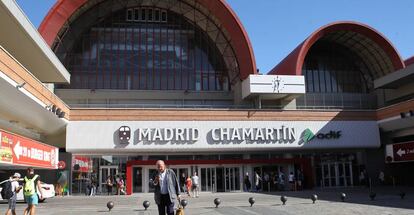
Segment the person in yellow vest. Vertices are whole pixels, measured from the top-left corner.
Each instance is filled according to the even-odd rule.
[[[39,198],[42,199],[43,194],[41,189],[41,185],[40,176],[35,174],[33,168],[28,168],[27,170],[27,174],[24,178],[23,193],[28,206],[24,211],[23,215],[35,215],[36,207],[38,204]],[[40,194],[39,196],[37,195]]]

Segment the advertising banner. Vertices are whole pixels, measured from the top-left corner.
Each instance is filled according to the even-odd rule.
[[[92,165],[91,159],[86,157],[78,156],[73,156],[73,164],[72,166],[74,171],[88,173],[86,172],[90,172]]]
[[[8,164],[24,166],[36,167],[40,168],[57,169],[58,159],[58,155],[59,151],[58,148],[44,144],[34,140],[17,135],[1,130],[0,131],[0,140],[1,145],[0,150],[0,163],[4,163]]]

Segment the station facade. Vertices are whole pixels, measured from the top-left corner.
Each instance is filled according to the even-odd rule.
[[[323,26],[310,35],[282,61],[266,74],[259,74],[249,37],[235,13],[224,0],[209,1],[205,0],[148,1],[84,0],[75,1],[59,0],[48,13],[38,30],[44,41],[71,77],[64,80],[38,81],[48,83],[49,91],[63,104],[60,108],[51,100],[44,104],[67,113],[57,118],[62,128],[35,138],[60,148],[61,157],[68,165],[58,171],[69,171],[70,193],[84,193],[87,185],[94,182],[102,193],[106,192],[105,182],[108,177],[124,177],[128,194],[153,191],[148,185],[149,179],[155,171],[155,161],[161,159],[180,176],[199,173],[202,191],[221,192],[235,192],[244,190],[243,182],[246,174],[254,185],[254,173],[268,180],[261,185],[264,192],[291,188],[276,186],[281,183],[279,176],[293,174],[304,179],[303,189],[361,186],[359,177],[362,171],[375,182],[380,171],[385,172],[389,184],[409,185],[411,174],[401,176],[400,171],[409,171],[410,150],[413,133],[413,102],[414,88],[411,82],[414,69],[409,60],[404,62],[392,44],[378,31],[362,23],[343,21]],[[56,74],[67,74],[55,68]],[[19,133],[18,128],[11,131]]]

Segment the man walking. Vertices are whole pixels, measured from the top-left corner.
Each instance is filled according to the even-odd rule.
[[[199,177],[197,176],[197,172],[194,172],[193,176],[191,177],[192,181],[192,185],[193,197],[194,197],[198,198],[199,196]]]
[[[174,215],[174,207],[175,199],[179,201],[181,197],[180,194],[180,187],[177,178],[175,174],[172,170],[166,168],[164,161],[159,160],[155,163],[158,171],[150,180],[150,186],[155,188],[154,195],[154,199],[158,207],[159,215]]]
[[[39,200],[38,193],[40,194],[40,198],[42,198],[43,194],[41,188],[40,176],[39,175],[35,175],[34,170],[33,168],[28,168],[27,170],[27,174],[24,178],[24,183],[23,190],[26,202],[27,202],[28,206],[24,211],[23,215],[35,215],[35,210]]]
[[[8,200],[8,204],[9,206],[7,212],[6,210],[6,215],[10,215],[10,211],[12,214],[12,215],[16,215],[15,208],[16,206],[17,194],[20,190],[23,187],[19,186],[19,184],[18,182],[21,176],[19,173],[15,173],[11,178],[11,185],[10,187],[12,192],[12,196]]]

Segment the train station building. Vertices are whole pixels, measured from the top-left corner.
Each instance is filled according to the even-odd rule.
[[[0,2],[0,24],[14,32],[0,32],[0,128],[4,132],[54,147],[58,151],[51,175],[61,171],[67,172],[71,194],[84,193],[87,183],[95,182],[100,192],[106,192],[105,181],[108,176],[125,178],[128,194],[152,191],[148,184],[150,176],[156,171],[155,161],[161,159],[179,175],[190,175],[196,171],[200,177],[201,190],[211,192],[243,192],[243,179],[247,174],[254,183],[254,173],[270,176],[268,191],[275,191],[274,178],[279,175],[304,174],[304,189],[360,186],[359,175],[363,171],[375,181],[382,170],[385,174],[387,183],[407,185],[414,181],[413,167],[409,161],[414,160],[414,84],[414,59],[403,60],[390,41],[378,31],[362,23],[347,21],[330,23],[317,29],[310,35],[303,35],[304,41],[270,71],[259,73],[251,43],[245,29],[236,14],[224,0],[125,1],[111,0],[59,0],[50,10],[37,31],[13,1]],[[8,147],[14,152],[16,142]]]

